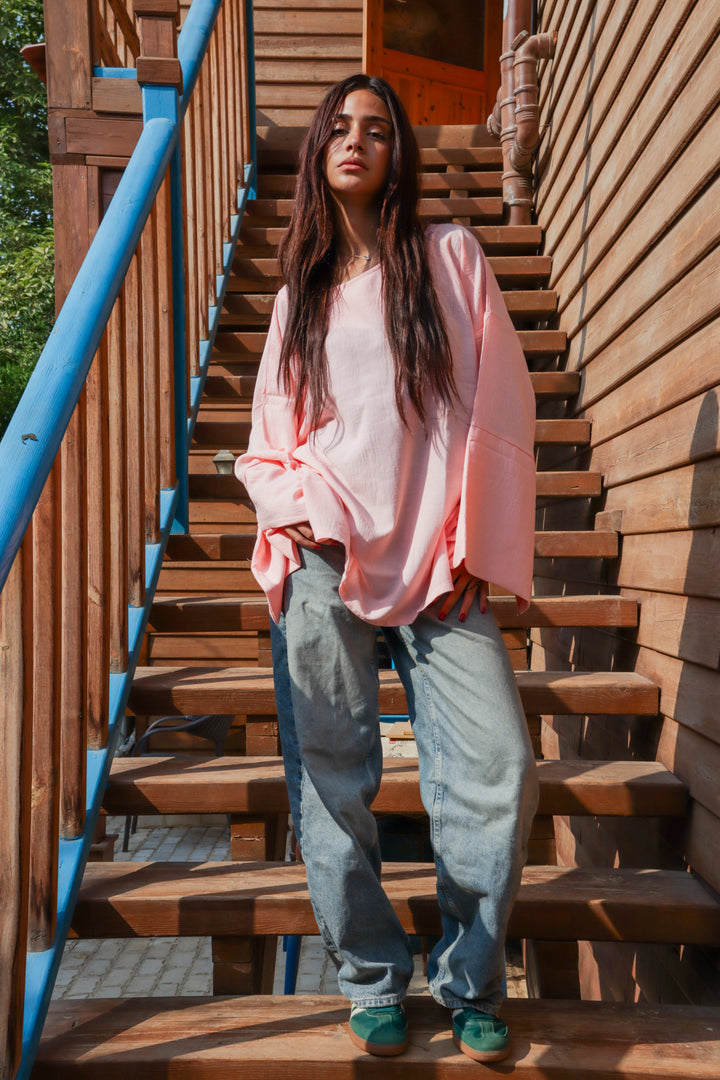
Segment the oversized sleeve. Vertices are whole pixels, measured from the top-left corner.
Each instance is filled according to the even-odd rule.
[[[299,426],[293,400],[281,390],[278,371],[282,340],[281,318],[283,324],[287,306],[286,296],[281,291],[276,300],[266,343],[258,373],[252,408],[252,425],[247,452],[239,457],[235,464],[236,475],[244,483],[257,512],[259,530],[282,527],[307,520],[299,468],[294,456],[299,437]]]
[[[532,588],[536,478],[534,455],[535,398],[524,355],[496,280],[475,238],[463,229],[460,258],[463,286],[474,327],[478,357],[478,379],[465,455],[453,564],[464,561],[470,572],[516,595],[520,612],[528,608]]]
[[[299,422],[294,407],[294,401],[283,392],[279,379],[279,361],[282,344],[282,333],[287,313],[287,292],[281,289],[276,300],[266,343],[258,373],[252,408],[252,425],[247,452],[236,459],[235,473],[246,489],[255,507],[258,521],[258,535],[252,559],[252,571],[268,597],[271,614],[277,623],[280,614],[282,599],[282,586],[286,574],[299,565],[296,546],[285,534],[276,530],[310,519],[304,497],[300,466],[294,455],[299,439]]]

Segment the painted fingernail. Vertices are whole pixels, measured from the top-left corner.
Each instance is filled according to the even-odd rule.
[[[444,621],[446,617],[445,614],[441,613],[438,615],[440,621]]]
[[[466,618],[466,615],[461,613],[459,616],[459,620],[462,622],[464,622]]]

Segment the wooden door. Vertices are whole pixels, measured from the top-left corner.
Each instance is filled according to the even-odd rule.
[[[499,61],[502,31],[502,0],[365,0],[364,70],[384,77],[399,93],[413,124],[483,124],[494,104],[500,81]]]

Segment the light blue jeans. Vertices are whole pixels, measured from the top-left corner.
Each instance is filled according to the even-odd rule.
[[[501,1004],[506,926],[526,856],[527,839],[537,804],[536,768],[513,671],[493,615],[474,604],[464,624],[457,620],[459,605],[441,622],[429,607],[411,625],[382,629],[404,687],[418,751],[421,795],[430,820],[443,932],[428,961],[428,985],[435,1000],[450,1008],[472,1005],[495,1015]],[[363,1008],[402,1002],[414,968],[409,940],[381,886],[381,862],[376,824],[370,806],[378,790],[382,771],[375,628],[353,615],[337,595],[344,564],[344,549],[325,546],[321,551],[301,550],[302,566],[286,580],[283,616],[278,627],[271,623],[279,724],[293,821],[306,867],[310,896],[322,938],[337,967],[340,992]]]

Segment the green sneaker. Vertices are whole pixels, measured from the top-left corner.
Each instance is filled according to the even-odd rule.
[[[400,1054],[406,1049],[408,1041],[408,1022],[401,1004],[383,1007],[365,1008],[352,1006],[349,1024],[350,1039],[362,1050],[378,1056],[391,1056]]]
[[[457,1047],[470,1058],[479,1062],[499,1061],[509,1056],[509,1033],[507,1025],[500,1019],[467,1006],[453,1011],[453,1039]]]

